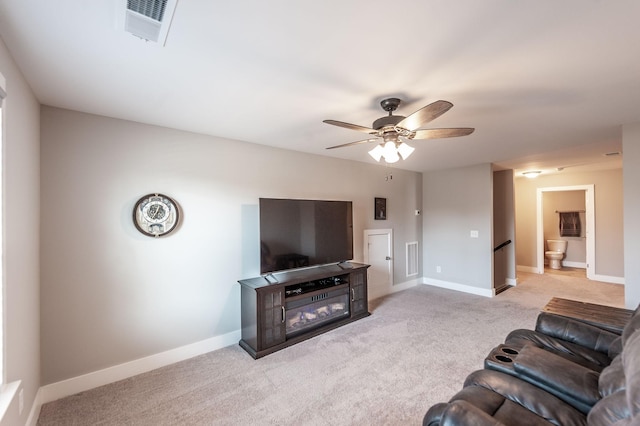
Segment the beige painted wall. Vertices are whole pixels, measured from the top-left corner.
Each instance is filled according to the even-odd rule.
[[[640,180],[640,123],[635,123],[622,126],[623,142],[624,198],[624,226],[625,230],[624,237],[625,263],[624,268],[626,281],[625,290],[625,301],[628,308],[636,308],[640,303],[640,221],[640,191],[638,187]]]
[[[517,176],[515,185],[516,191],[516,259],[518,266],[535,267],[537,262],[536,249],[536,198],[537,188],[583,185],[593,184],[595,195],[595,232],[596,236],[595,259],[596,263],[595,274],[606,277],[624,278],[623,215],[623,197],[622,170],[618,169],[586,173],[573,173],[566,171],[562,173],[538,176],[535,180]]]
[[[425,278],[482,289],[490,292],[493,287],[493,229],[492,169],[490,164],[483,164],[468,167],[429,172],[424,174],[424,214],[423,237],[424,244],[423,265]],[[473,230],[478,231],[478,238],[471,238],[469,233]],[[436,272],[439,265],[441,272]]]
[[[5,131],[3,135],[3,171],[4,245],[4,331],[5,381],[10,382],[21,380],[24,394],[24,412],[19,414],[17,401],[10,405],[9,410],[2,421],[3,425],[25,424],[40,384],[39,333],[39,229],[40,223],[39,190],[39,104],[1,39],[0,42],[0,71],[6,79],[7,96],[3,104]]]
[[[405,281],[405,242],[420,240],[421,219],[414,211],[421,208],[422,174],[370,164],[328,158],[48,107],[42,107],[42,217],[47,226],[42,227],[42,371],[43,385],[235,331],[240,328],[240,303],[238,279],[259,275],[258,197],[353,200],[355,260],[363,259],[363,230],[369,228],[394,228],[395,283]],[[139,197],[159,191],[175,198],[183,210],[183,220],[177,231],[165,238],[153,239],[142,235],[135,229],[131,219],[133,205]],[[375,197],[387,198],[387,221],[375,221],[373,210]],[[384,179],[391,172],[394,179]]]
[[[499,250],[494,252],[493,256],[494,260],[494,287],[498,289],[505,286],[515,283],[516,277],[515,250],[515,228],[514,195],[514,175],[513,169],[493,172],[493,246],[495,247],[504,242],[511,240],[510,244]]]

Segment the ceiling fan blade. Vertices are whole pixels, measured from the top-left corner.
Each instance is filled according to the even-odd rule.
[[[452,103],[443,100],[439,100],[426,106],[411,114],[398,123],[396,126],[413,131],[425,124],[437,118],[449,110],[453,105]]]
[[[474,132],[475,128],[441,128],[439,129],[435,129],[417,130],[415,136],[411,139],[431,139],[444,138],[465,136],[470,134]]]
[[[380,139],[373,138],[372,139],[360,140],[361,141],[352,142],[335,146],[325,148],[328,149],[332,149],[346,147],[365,143],[374,142],[378,141]]]
[[[323,122],[329,124],[345,128],[362,132],[372,134],[376,134],[377,132],[375,129],[343,122],[334,120],[323,120]]]

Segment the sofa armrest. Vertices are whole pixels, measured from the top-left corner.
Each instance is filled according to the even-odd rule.
[[[509,413],[508,417],[513,419],[512,424],[521,425],[550,424],[569,426],[585,426],[586,416],[581,411],[547,391],[519,377],[496,371],[484,369],[473,372],[466,378],[463,389],[453,398],[467,394],[464,399],[484,410],[483,411],[491,413],[505,409]],[[496,399],[491,403],[488,394],[481,394],[475,397],[478,388],[483,388],[502,397],[500,408],[496,408]],[[513,409],[512,404],[522,407],[523,411]],[[533,414],[533,417],[525,417],[526,413]],[[536,419],[541,420],[536,423]]]
[[[466,401],[462,400],[457,400],[446,404],[446,407],[443,411],[438,423],[428,423],[425,416],[425,422],[423,422],[423,426],[463,426],[467,425],[482,426],[501,426],[503,424],[477,407]]]
[[[573,319],[543,312],[539,314],[536,324],[535,330],[543,334],[576,344],[599,352],[607,354],[612,343],[621,336],[592,325]]]
[[[552,394],[586,414],[600,398],[598,387],[599,373],[545,350],[532,345],[525,345],[515,359],[513,366],[517,376],[531,383]]]

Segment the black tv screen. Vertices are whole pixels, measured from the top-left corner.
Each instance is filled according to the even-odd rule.
[[[261,264],[261,274],[285,270],[347,261],[353,259],[353,236],[352,201],[333,201],[259,198],[260,216]]]

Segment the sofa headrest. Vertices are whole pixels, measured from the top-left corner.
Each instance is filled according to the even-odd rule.
[[[598,387],[600,396],[605,397],[624,389],[626,385],[624,370],[622,362],[622,356],[620,355],[614,358],[609,366],[603,369],[599,376]]]
[[[611,424],[629,425],[638,424],[636,420],[640,421],[640,330],[636,332],[628,336],[621,355],[612,362],[610,366],[604,369],[600,376],[599,389],[603,397],[593,406],[588,415],[588,425]]]
[[[613,359],[621,353],[626,341],[628,340],[630,336],[640,329],[640,304],[634,312],[631,317],[629,321],[625,326],[622,331],[621,336],[615,339],[610,343],[607,353],[609,358]]]
[[[636,332],[626,342],[625,347],[622,353],[622,360],[626,383],[626,397],[629,409],[632,416],[640,416],[640,332]]]
[[[622,345],[624,347],[628,339],[640,329],[640,315],[635,314],[625,326],[621,335]]]

